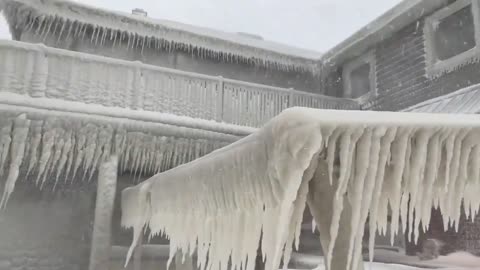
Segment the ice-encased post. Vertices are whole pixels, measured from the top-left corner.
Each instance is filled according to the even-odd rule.
[[[97,191],[95,211],[94,225],[91,245],[91,249],[89,266],[89,270],[108,270],[110,265],[111,245],[111,231],[112,219],[116,190],[118,166],[118,156],[111,156],[100,165],[98,177]]]

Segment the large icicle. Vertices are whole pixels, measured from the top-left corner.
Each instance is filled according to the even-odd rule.
[[[33,116],[26,112],[23,116],[5,113],[0,120],[0,167],[4,168],[5,173],[2,180],[6,180],[2,187],[3,197],[0,207],[4,207],[15,186],[17,179],[33,177],[35,182],[42,188],[53,184],[54,190],[62,177],[65,182],[73,182],[82,177],[90,179],[98,169],[98,165],[110,157],[112,153],[124,159],[128,151],[137,153],[136,166],[131,161],[125,169],[138,168],[138,174],[152,174],[192,160],[230,142],[235,141],[238,137],[225,134],[225,138],[221,133],[192,128],[170,126],[166,125],[161,129],[156,130],[146,126],[133,126],[125,125],[125,119],[119,122],[92,117],[85,121],[74,118],[44,117],[36,112]],[[127,148],[127,134],[139,134],[140,141],[131,141],[131,146]],[[177,159],[171,160],[173,151],[172,144],[177,150]],[[163,159],[165,149],[170,152],[168,161]],[[25,135],[24,144],[19,143]],[[198,152],[199,146],[206,148]],[[20,123],[28,123],[27,128]],[[197,135],[201,139],[195,139]],[[165,133],[168,137],[161,135]]]
[[[284,111],[252,135],[194,161],[157,175],[134,187],[126,189],[122,195],[122,225],[134,228],[134,239],[129,255],[145,226],[149,227],[153,235],[166,234],[171,240],[171,257],[179,250],[185,255],[197,251],[198,265],[203,269],[226,269],[229,261],[231,269],[252,269],[259,240],[267,270],[276,270],[282,257],[287,265],[292,243],[297,241],[302,207],[307,197],[320,233],[322,245],[327,254],[326,267],[332,270],[357,270],[361,265],[362,238],[367,217],[370,225],[370,246],[371,252],[377,230],[384,234],[387,229],[388,204],[392,209],[392,222],[390,233],[394,235],[398,232],[400,216],[404,230],[408,226],[413,240],[418,236],[420,223],[428,222],[431,208],[439,202],[440,209],[451,225],[458,225],[461,202],[464,201],[468,213],[477,213],[480,206],[480,197],[471,191],[480,191],[480,119],[476,116],[440,115],[382,112],[354,112],[292,108]],[[169,153],[166,158],[171,161],[173,156]],[[205,220],[200,223],[193,223],[194,220]],[[412,198],[410,206],[406,198]]]
[[[0,209],[4,208],[10,196],[14,189],[16,181],[17,181],[21,164],[22,164],[25,151],[25,148],[30,122],[31,121],[26,119],[26,115],[21,115],[15,119],[14,124],[12,135],[12,141],[10,153],[10,165],[8,174],[3,193],[2,198],[0,202]]]
[[[288,258],[290,254],[290,247],[298,236],[301,218],[305,205],[308,180],[302,181],[305,172],[309,167],[315,153],[319,152],[322,146],[321,126],[307,119],[299,124],[295,113],[286,113],[271,122],[260,132],[189,163],[157,175],[135,187],[124,190],[122,201],[123,208],[122,223],[124,227],[133,227],[135,235],[129,255],[135,246],[144,225],[148,225],[154,235],[162,233],[169,235],[171,252],[172,257],[178,249],[187,254],[198,248],[199,264],[208,268],[219,265],[225,269],[231,257],[232,269],[253,269],[257,249],[262,233],[262,248],[267,269],[277,268],[282,257]],[[240,221],[244,222],[243,228],[237,227],[242,248],[236,249],[237,244],[230,239],[231,227]],[[177,196],[181,189],[188,195],[188,199]],[[206,220],[201,223],[194,223],[193,220]]]

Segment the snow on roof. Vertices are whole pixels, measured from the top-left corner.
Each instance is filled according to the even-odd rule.
[[[297,48],[236,33],[229,33],[207,28],[190,25],[172,21],[154,19],[142,16],[136,16],[128,13],[106,10],[66,0],[5,0],[5,14],[10,25],[14,24],[22,28],[27,27],[34,22],[34,18],[38,19],[40,27],[51,29],[54,20],[57,28],[64,32],[64,37],[72,33],[78,34],[87,27],[93,27],[95,38],[116,40],[117,36],[126,39],[136,46],[150,46],[154,43],[156,48],[183,50],[204,57],[215,58],[225,61],[254,63],[265,67],[289,70],[293,69],[317,73],[317,61],[322,55],[318,52]],[[45,29],[39,32],[44,33]]]
[[[424,102],[417,104],[404,110],[408,112],[436,113],[466,114],[473,114],[480,113],[480,83],[475,85],[471,86],[449,94],[428,100]]]

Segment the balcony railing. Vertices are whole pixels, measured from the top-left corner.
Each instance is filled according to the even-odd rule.
[[[154,66],[141,63],[52,48],[43,45],[4,40],[0,42],[0,90],[35,97],[43,97],[101,105],[109,107],[117,107],[174,114],[246,126],[258,127],[287,107],[297,106],[328,109],[358,109],[358,104],[352,100],[336,98],[292,90],[210,76]]]

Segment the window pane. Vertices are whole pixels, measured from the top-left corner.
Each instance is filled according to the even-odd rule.
[[[438,27],[435,31],[435,46],[437,58],[440,60],[445,60],[475,47],[475,39],[473,17],[471,6],[468,6],[447,17],[440,21]]]
[[[350,97],[352,98],[356,98],[361,96],[369,92],[371,88],[370,83],[370,63],[366,63],[362,65],[353,70],[350,75],[351,90]]]

